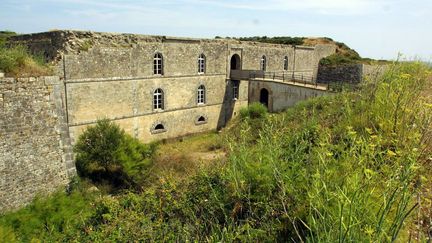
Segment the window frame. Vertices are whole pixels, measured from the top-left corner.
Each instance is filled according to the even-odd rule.
[[[208,122],[208,117],[205,115],[198,115],[195,119],[195,125],[200,125],[207,124]],[[199,119],[203,118],[203,120],[201,120]]]
[[[164,109],[164,92],[162,88],[158,88],[154,90],[153,95],[153,110],[156,111],[163,111]]]
[[[267,61],[267,59],[265,55],[264,54],[261,58],[260,63],[260,70],[262,71],[266,71]]]
[[[154,54],[153,59],[153,74],[156,75],[162,75],[164,74],[164,70],[163,55],[159,52],[158,52]]]
[[[167,126],[166,128],[165,122],[160,121],[156,121],[158,122],[155,122],[152,126],[150,130],[151,134],[156,134],[163,133],[167,131]],[[156,128],[160,126],[161,126],[161,128]]]
[[[202,53],[201,53],[198,58],[198,74],[205,74],[206,70],[206,56]]]
[[[204,105],[206,102],[206,90],[205,85],[201,84],[197,89],[197,104],[200,105]]]

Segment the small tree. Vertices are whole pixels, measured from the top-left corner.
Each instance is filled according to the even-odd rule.
[[[98,121],[96,125],[88,128],[80,135],[78,141],[75,146],[74,149],[77,154],[77,165],[82,168],[87,168],[93,165],[103,168],[105,170],[109,170],[109,167],[113,165],[119,165],[118,154],[118,150],[121,145],[124,135],[124,131],[119,128],[120,127],[106,119]]]
[[[77,155],[76,164],[78,172],[81,176],[87,177],[95,181],[108,181],[115,186],[126,187],[133,187],[138,188],[138,184],[145,178],[145,169],[151,165],[151,159],[155,148],[154,144],[148,145],[142,143],[137,139],[125,133],[117,124],[113,123],[106,119],[98,121],[96,125],[87,128],[79,137],[74,149]]]

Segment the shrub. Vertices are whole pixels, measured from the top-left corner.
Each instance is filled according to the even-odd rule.
[[[16,33],[12,31],[4,30],[6,31],[0,31],[0,48],[3,47],[7,46],[6,45],[7,38],[12,36],[16,35]]]
[[[80,136],[74,148],[77,155],[76,163],[79,174],[95,181],[108,181],[115,186],[126,187],[136,186],[143,178],[143,172],[151,163],[151,158],[155,149],[155,145],[147,145],[143,144],[136,139],[127,134],[117,125],[106,119],[98,121],[96,125],[87,128]]]
[[[267,113],[267,109],[263,104],[256,102],[255,102],[246,107],[241,109],[240,112],[240,117],[243,119],[247,118],[256,119],[262,118],[266,117]]]

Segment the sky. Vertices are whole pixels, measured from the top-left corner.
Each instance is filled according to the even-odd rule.
[[[217,36],[245,37],[250,36],[282,36],[327,37],[346,44],[357,51],[361,56],[377,59],[396,59],[401,52],[403,59],[421,59],[425,61],[432,61],[432,0],[151,0],[12,0],[0,0],[0,30],[10,30],[20,33],[42,32],[55,29],[89,30],[94,31],[204,38],[213,38]]]

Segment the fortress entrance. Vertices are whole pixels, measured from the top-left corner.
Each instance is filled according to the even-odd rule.
[[[269,101],[268,103],[269,99],[269,93],[267,89],[263,88],[262,88],[260,92],[260,103],[266,106],[268,110],[269,106],[268,108]]]
[[[241,68],[241,60],[239,55],[238,54],[234,54],[231,58],[230,64],[231,70],[240,70]]]

